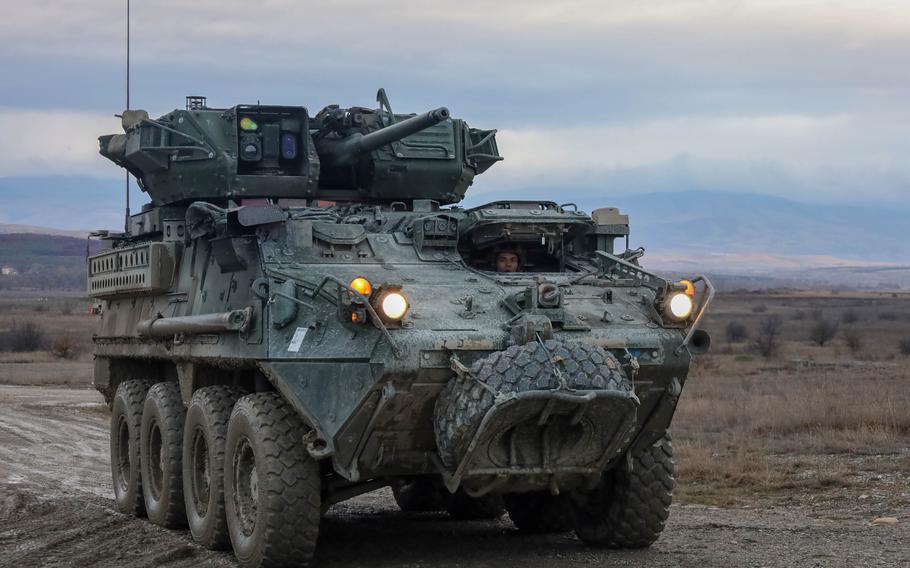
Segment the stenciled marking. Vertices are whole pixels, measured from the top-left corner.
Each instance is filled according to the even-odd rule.
[[[308,327],[297,327],[295,332],[291,340],[287,350],[295,353],[299,352],[302,343],[309,329]]]

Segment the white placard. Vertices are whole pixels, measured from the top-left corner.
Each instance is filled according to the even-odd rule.
[[[308,327],[297,327],[295,332],[291,340],[287,350],[295,353],[299,352],[302,343],[309,329]]]

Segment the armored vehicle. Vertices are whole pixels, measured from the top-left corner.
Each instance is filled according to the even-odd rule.
[[[334,503],[390,485],[402,510],[439,509],[461,518],[509,517],[522,532],[574,531],[585,544],[606,547],[644,547],[658,538],[668,514],[673,483],[672,445],[668,430],[693,355],[707,350],[709,339],[697,326],[714,292],[703,275],[677,282],[641,268],[641,250],[628,250],[628,218],[610,207],[585,213],[573,205],[534,200],[498,201],[471,208],[457,206],[476,177],[501,160],[494,131],[472,128],[442,107],[419,115],[396,114],[380,89],[377,108],[328,106],[311,117],[306,107],[257,105],[212,109],[201,96],[155,120],[139,109],[122,113],[123,133],[100,137],[100,153],[132,174],[152,201],[129,219],[124,234],[102,233],[103,251],[88,258],[88,291],[100,304],[100,323],[94,339],[95,385],[111,406],[111,465],[118,510],[169,528],[188,527],[195,541],[209,548],[232,548],[242,566],[283,566],[309,563],[316,545],[321,514]]]

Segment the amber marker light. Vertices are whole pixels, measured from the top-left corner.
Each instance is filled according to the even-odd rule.
[[[680,280],[679,284],[684,285],[685,287],[685,294],[690,297],[694,297],[695,293],[695,289],[693,281],[683,279],[685,280]]]
[[[356,277],[350,282],[350,286],[352,289],[365,296],[369,296],[372,292],[372,285],[366,278],[362,277]]]

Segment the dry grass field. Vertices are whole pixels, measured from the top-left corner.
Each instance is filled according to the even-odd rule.
[[[877,503],[883,514],[910,510],[910,404],[910,293],[789,292],[785,293],[738,293],[721,295],[705,324],[713,340],[711,352],[696,362],[682,397],[674,426],[678,468],[678,500],[725,505],[742,505],[764,500],[852,500],[864,504]],[[769,328],[776,328],[776,349],[764,356],[760,343],[767,338]],[[818,333],[823,326],[834,333]]]
[[[697,359],[682,396],[673,432],[678,468],[677,502],[727,506],[753,504],[764,500],[843,499],[880,500],[883,513],[910,506],[910,482],[905,474],[910,467],[910,293],[786,292],[721,293],[704,325],[712,336],[712,352]],[[91,385],[90,339],[96,319],[88,314],[90,300],[73,298],[0,297],[0,384]],[[25,352],[9,352],[9,334],[27,322],[36,325],[41,335],[41,349]],[[775,331],[769,353],[767,331]],[[830,333],[818,335],[822,323]],[[61,344],[72,349],[61,354]]]
[[[89,299],[74,297],[18,296],[0,296],[0,384],[43,385],[90,385],[92,378],[91,337],[98,319],[88,313],[92,303]]]

